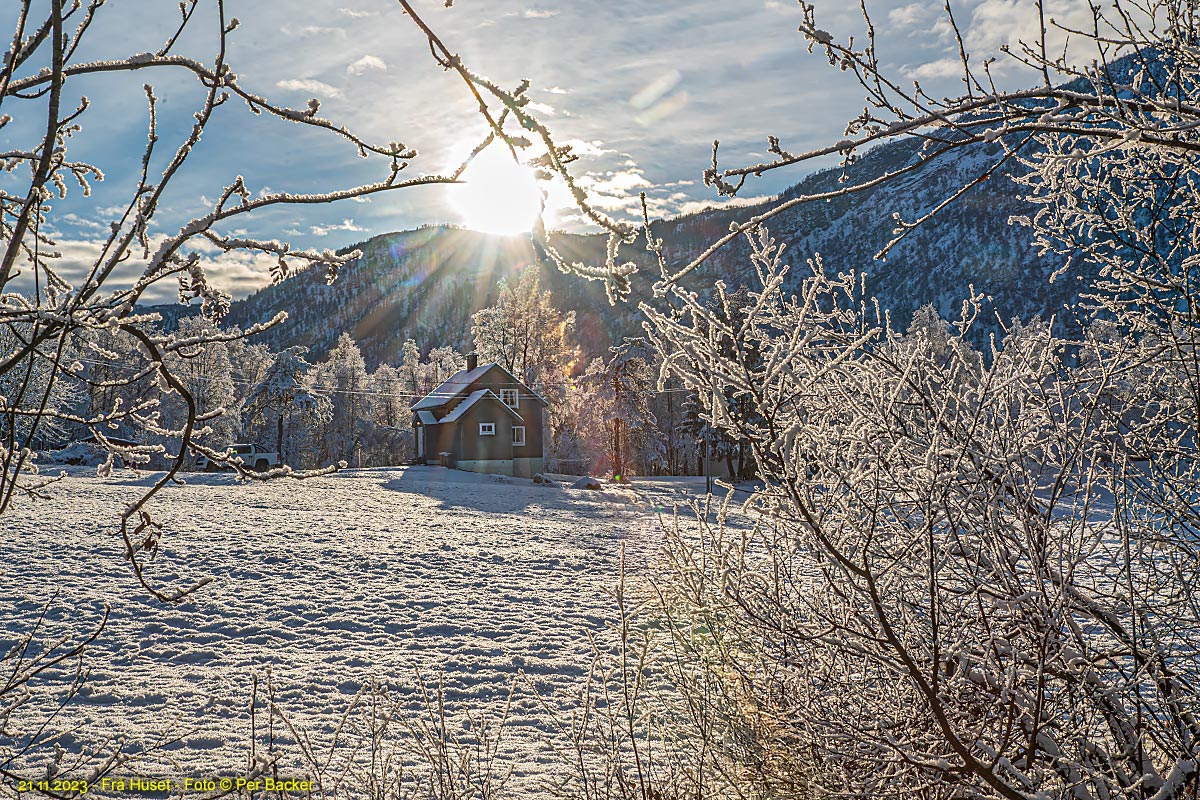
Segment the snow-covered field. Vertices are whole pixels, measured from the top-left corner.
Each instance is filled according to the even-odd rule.
[[[50,613],[51,626],[84,627],[97,619],[105,600],[113,607],[107,630],[86,656],[91,672],[84,691],[59,721],[77,730],[67,747],[112,735],[123,736],[134,750],[165,732],[182,737],[147,768],[207,775],[230,774],[246,763],[252,676],[270,672],[281,703],[299,724],[319,735],[331,731],[350,698],[373,677],[413,694],[413,667],[434,681],[441,673],[451,705],[476,711],[499,702],[522,672],[505,742],[517,761],[517,785],[543,770],[549,723],[533,689],[548,699],[576,687],[590,664],[588,633],[600,630],[613,613],[622,544],[630,573],[644,572],[661,537],[653,504],[630,504],[617,494],[538,486],[527,481],[418,467],[349,471],[319,479],[237,485],[230,475],[188,476],[186,485],[167,487],[156,502],[167,531],[155,574],[188,582],[211,575],[213,582],[181,604],[163,605],[139,588],[114,535],[117,509],[148,487],[153,477],[126,472],[103,480],[79,471],[54,487],[54,501],[20,500],[0,522],[0,644],[7,650],[57,589],[61,592]],[[649,486],[664,498],[682,484]]]

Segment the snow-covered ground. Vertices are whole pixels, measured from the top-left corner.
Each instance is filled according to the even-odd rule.
[[[86,656],[91,673],[82,696],[67,709],[60,723],[77,728],[72,744],[118,734],[131,743],[149,743],[162,732],[184,735],[148,771],[168,770],[165,755],[184,773],[211,775],[232,773],[246,763],[252,676],[271,673],[281,703],[299,724],[317,734],[330,732],[349,699],[373,676],[402,692],[413,692],[413,666],[435,681],[441,673],[450,705],[477,711],[504,698],[513,679],[522,673],[505,740],[518,761],[515,782],[529,781],[547,759],[545,711],[532,689],[550,699],[577,686],[589,666],[588,632],[600,631],[615,612],[609,593],[617,583],[622,544],[630,573],[645,571],[661,538],[654,508],[703,487],[703,478],[647,484],[652,501],[634,505],[618,492],[591,492],[425,467],[349,471],[319,479],[237,485],[231,475],[194,475],[160,493],[155,508],[167,531],[154,574],[187,583],[210,575],[214,581],[185,602],[168,606],[147,597],[122,559],[115,527],[118,509],[149,486],[153,476],[124,472],[102,480],[80,469],[52,489],[53,501],[18,500],[0,524],[0,644],[5,648],[33,622],[56,588],[61,593],[50,614],[51,626],[83,627],[96,619],[105,600],[113,607],[107,630]]]

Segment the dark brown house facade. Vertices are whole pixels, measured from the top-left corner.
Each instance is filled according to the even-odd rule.
[[[419,463],[437,464],[468,471],[531,477],[544,469],[542,414],[548,402],[499,364],[478,365],[476,356],[469,355],[467,369],[456,373],[411,407]]]

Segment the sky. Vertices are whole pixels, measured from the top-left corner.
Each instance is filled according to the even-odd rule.
[[[810,54],[797,28],[803,16],[795,0],[455,0],[416,0],[418,12],[471,68],[504,86],[529,79],[531,106],[560,143],[571,143],[580,158],[571,168],[596,205],[614,216],[630,218],[639,213],[639,193],[645,190],[655,217],[669,217],[724,202],[701,181],[715,139],[720,139],[723,166],[763,161],[768,133],[794,153],[840,140],[845,123],[863,108],[863,92],[850,75],[831,68],[821,53]],[[226,0],[227,16],[239,18],[227,59],[245,88],[297,109],[317,97],[322,115],[375,142],[399,141],[419,151],[405,176],[446,172],[487,132],[462,81],[435,65],[422,35],[393,0]],[[189,129],[203,90],[188,73],[158,70],[83,77],[67,82],[67,103],[87,95],[90,104],[69,144],[72,157],[96,164],[106,175],[86,198],[72,186],[66,198],[55,202],[52,224],[67,275],[90,254],[133,188],[148,128],[143,83],[152,82],[159,101],[159,169]],[[386,177],[388,165],[380,158],[360,159],[354,147],[335,136],[252,114],[243,103],[230,102],[219,111],[164,202],[154,235],[164,237],[206,210],[227,184],[240,174],[253,194],[342,188]],[[337,248],[381,234],[428,224],[465,222],[452,185],[404,190],[331,205],[276,208],[245,218],[225,233],[288,240],[296,247]],[[868,4],[879,34],[881,58],[887,68],[942,93],[956,92],[957,46],[942,16],[942,2],[887,0]],[[108,0],[75,60],[116,59],[160,48],[179,18],[176,4],[167,0]],[[1032,31],[1031,3],[1023,0],[962,0],[953,5],[971,47],[981,55]],[[270,257],[222,254],[200,245],[214,284],[239,297],[269,282]],[[0,151],[36,142],[45,101],[5,106],[15,120],[0,131]],[[820,25],[840,37],[863,32],[858,7],[841,0],[814,0]],[[175,50],[213,64],[213,0],[202,0],[205,8]],[[742,189],[743,202],[774,196],[812,170],[768,172]],[[551,189],[548,227],[581,230],[559,187]],[[1082,11],[1080,2],[1049,0],[1050,15],[1069,20]],[[170,300],[175,290],[167,284],[146,294],[149,301]],[[0,189],[20,190],[21,172],[0,179]],[[0,19],[12,25],[13,3]]]

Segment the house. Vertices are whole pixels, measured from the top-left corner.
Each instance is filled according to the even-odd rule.
[[[412,406],[418,463],[433,463],[468,471],[531,477],[545,468],[541,417],[548,402],[497,362],[478,366],[477,355],[467,356],[467,368],[456,373]]]

